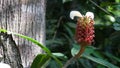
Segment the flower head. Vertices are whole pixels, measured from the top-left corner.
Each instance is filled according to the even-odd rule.
[[[76,28],[75,39],[77,42],[77,43],[86,45],[90,45],[93,41],[94,35],[94,25],[93,27],[94,23],[94,19],[93,21],[94,15],[92,12],[87,12],[85,16],[84,15],[80,16],[82,15],[77,15],[78,19],[77,17],[77,24]],[[78,13],[71,13],[73,12],[72,10],[70,14],[82,14],[77,12],[79,11],[76,12]],[[76,16],[74,15],[69,15],[74,17],[71,17],[72,19]]]

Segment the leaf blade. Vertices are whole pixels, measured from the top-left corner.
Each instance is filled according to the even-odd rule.
[[[48,61],[49,61],[50,57],[50,56],[46,54],[38,54],[33,61],[32,66],[31,64],[31,68],[40,68],[47,65],[44,64]]]

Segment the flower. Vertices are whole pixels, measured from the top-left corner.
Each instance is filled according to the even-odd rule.
[[[74,19],[75,16],[79,17],[77,19],[77,24],[76,28],[75,39],[77,42],[78,43],[84,45],[91,45],[92,41],[93,43],[94,33],[94,19],[93,21],[94,17],[94,14],[91,12],[87,12],[85,16],[83,15],[81,15],[80,11],[78,14],[78,11],[71,11],[70,16],[71,19]]]

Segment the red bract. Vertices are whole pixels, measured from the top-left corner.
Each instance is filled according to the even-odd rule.
[[[85,45],[91,45],[92,41],[93,43],[94,33],[94,25],[93,27],[94,23],[94,20],[92,18],[85,16],[81,17],[80,16],[77,20],[77,24],[75,36],[75,41],[76,39],[77,43]]]

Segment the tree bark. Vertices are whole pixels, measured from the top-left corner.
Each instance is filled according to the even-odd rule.
[[[12,35],[8,35],[5,33],[0,33],[0,38],[1,36],[0,41],[1,46],[2,44],[4,58],[4,62],[10,64],[11,67],[14,68],[23,68],[20,56],[19,50],[14,41],[12,37]]]
[[[22,34],[30,37],[35,39],[44,45],[45,43],[45,0],[0,0],[0,28],[7,29],[9,31],[10,31]],[[26,68],[26,67],[29,68],[33,60],[38,53],[43,53],[42,49],[39,49],[41,48],[28,41],[26,41],[26,40],[16,36],[13,36],[14,41],[15,39],[15,45],[16,43],[17,47],[15,47],[16,50],[18,46],[19,52],[18,50],[18,55],[20,50],[20,53],[23,67]],[[3,55],[5,55],[5,49],[4,51],[5,47],[3,46],[2,48],[1,46],[3,43],[3,41],[1,45],[0,43],[0,49],[1,47],[0,53]],[[6,62],[7,64],[8,59],[5,59],[4,57],[4,62]],[[12,41],[9,41],[13,43],[14,43],[13,39]],[[9,44],[12,46],[13,44],[8,43]],[[5,43],[7,44],[6,42],[8,42],[8,39]],[[11,65],[13,64],[8,63]],[[10,38],[12,37],[7,37]],[[8,49],[10,48],[9,46]],[[10,51],[13,52],[15,51]],[[12,68],[14,68],[13,66]],[[15,57],[15,54],[14,55]]]

